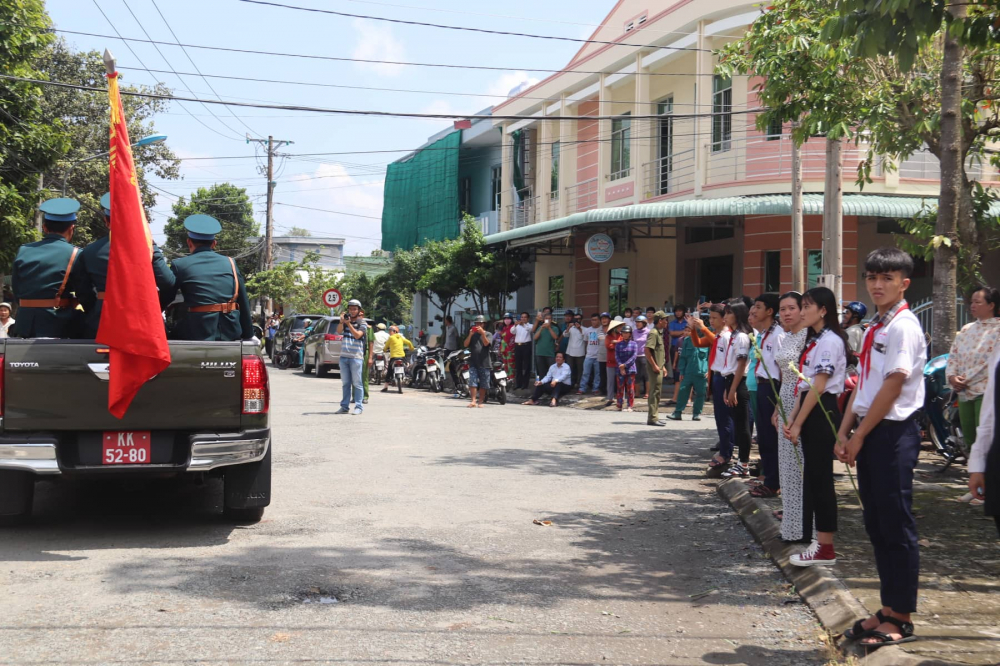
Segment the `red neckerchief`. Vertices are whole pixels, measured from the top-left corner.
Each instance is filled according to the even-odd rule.
[[[888,324],[899,312],[909,309],[908,303],[902,299],[898,304],[885,313],[885,315],[877,318],[867,330],[864,337],[861,351],[858,356],[860,369],[858,380],[858,389],[860,390],[866,377],[870,373],[871,357],[871,353],[874,342],[876,332]]]
[[[816,345],[819,339],[823,336],[827,329],[825,327],[804,349],[800,355],[799,364],[799,374],[803,374],[804,363],[809,353]],[[802,380],[798,378],[794,390],[793,397],[796,397],[799,391],[799,386]]]

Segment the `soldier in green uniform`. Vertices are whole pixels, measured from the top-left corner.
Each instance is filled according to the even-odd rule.
[[[77,288],[76,295],[85,312],[83,328],[80,336],[84,339],[94,339],[97,335],[104,298],[110,250],[110,234],[93,242],[83,249],[74,266],[74,277]],[[173,286],[174,278],[158,246],[154,242],[152,262],[155,281],[161,293]],[[110,193],[105,193],[100,201],[109,229],[111,224]]]
[[[239,272],[233,259],[216,253],[216,236],[221,230],[221,224],[212,216],[197,214],[185,218],[184,226],[188,233],[187,243],[191,254],[174,260],[170,266],[176,282],[161,293],[161,304],[169,304],[180,290],[188,307],[188,313],[178,326],[176,338],[185,340],[218,341],[251,340],[253,336],[250,308],[243,277]]]
[[[57,338],[71,336],[79,320],[76,301],[69,295],[74,291],[73,266],[79,257],[80,250],[69,243],[75,229],[76,214],[81,205],[76,201],[65,197],[44,201],[39,207],[43,214],[44,239],[21,246],[14,261],[12,273],[12,288],[15,300],[19,305],[16,322],[11,333],[12,337],[30,338],[53,337]]]
[[[373,361],[373,354],[374,338],[373,327],[370,326],[366,328],[365,339],[365,348],[362,368],[363,404],[368,404],[369,398],[369,379],[371,368]],[[359,316],[365,318],[365,312],[361,308]]]

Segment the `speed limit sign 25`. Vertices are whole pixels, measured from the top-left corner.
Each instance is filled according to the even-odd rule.
[[[336,308],[342,303],[342,297],[339,291],[335,289],[328,289],[323,295],[324,304],[331,308]]]

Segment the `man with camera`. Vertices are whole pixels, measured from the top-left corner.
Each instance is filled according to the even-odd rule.
[[[490,348],[493,336],[485,330],[486,317],[480,315],[475,318],[474,323],[464,341],[464,347],[469,348],[469,384],[471,401],[468,406],[472,408],[483,407],[486,401],[487,392],[490,386],[491,368]],[[477,388],[478,390],[478,404],[477,401]]]
[[[363,411],[364,391],[363,386],[362,367],[365,362],[367,325],[361,313],[361,302],[355,299],[349,301],[347,311],[341,315],[339,331],[343,336],[339,363],[343,388],[341,407],[337,414],[350,414],[350,404],[353,398],[355,404],[354,415],[361,415]]]

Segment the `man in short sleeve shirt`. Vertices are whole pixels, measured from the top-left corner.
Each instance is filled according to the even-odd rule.
[[[866,332],[861,347],[858,384],[843,420],[835,452],[840,460],[851,465],[857,462],[857,476],[866,529],[873,547],[880,584],[882,617],[872,616],[850,630],[865,645],[874,646],[907,638],[914,634],[909,615],[916,611],[919,574],[919,551],[916,524],[912,509],[912,480],[920,448],[919,426],[915,414],[923,404],[924,392],[922,369],[926,361],[926,342],[919,322],[909,309],[904,297],[913,268],[912,257],[897,248],[881,248],[869,254],[865,263],[866,287],[879,312]]]

